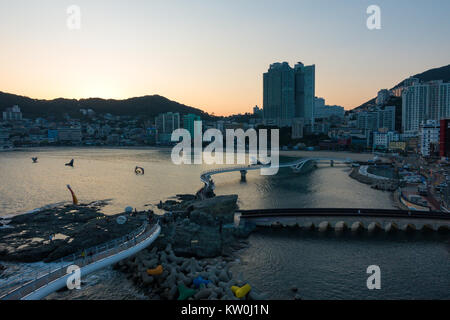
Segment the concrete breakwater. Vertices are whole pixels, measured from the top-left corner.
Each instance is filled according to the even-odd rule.
[[[350,177],[362,183],[370,185],[375,189],[386,191],[395,191],[398,187],[398,181],[396,180],[374,175],[367,172],[367,166],[362,166],[358,168],[353,168],[350,173]]]
[[[159,219],[162,230],[160,236],[154,243],[153,247],[142,251],[133,257],[122,261],[116,264],[115,268],[127,274],[130,279],[143,290],[150,299],[165,299],[169,300],[186,298],[198,300],[205,299],[218,299],[231,300],[238,299],[230,288],[244,286],[246,283],[241,275],[235,277],[230,270],[231,265],[239,263],[234,257],[234,252],[246,246],[245,239],[254,228],[234,225],[234,214],[237,207],[237,195],[228,195],[202,200],[183,200],[179,201],[169,200],[159,206],[169,211],[160,217],[154,216]],[[251,289],[245,298],[259,300],[266,296]],[[190,292],[189,298],[184,292]],[[203,281],[203,286],[197,283]]]
[[[339,234],[344,232],[359,233],[365,232],[371,234],[379,232],[384,232],[388,233],[399,232],[411,233],[416,232],[427,233],[450,234],[450,220],[438,222],[434,221],[423,221],[419,222],[411,220],[395,219],[391,221],[385,219],[377,221],[366,219],[353,220],[348,222],[341,220],[325,220],[309,219],[315,221],[292,222],[294,221],[280,221],[264,222],[261,220],[251,222],[259,227],[280,228],[284,227],[295,228],[311,231],[316,231],[322,233],[333,231]]]
[[[182,299],[183,290],[193,290],[188,298],[190,300],[239,300],[234,294],[231,289],[232,286],[243,287],[246,283],[241,275],[235,276],[230,270],[231,266],[240,262],[218,256],[220,257],[205,259],[197,259],[193,257],[180,257],[175,255],[171,245],[169,243],[163,251],[155,247],[148,251],[139,253],[135,257],[119,262],[115,268],[128,274],[128,278],[141,288],[146,295],[151,299],[164,300]],[[247,294],[247,299],[254,300],[266,299],[266,295],[258,293],[253,289]],[[163,273],[155,275],[150,275],[147,270],[156,270],[158,267]],[[196,286],[196,279],[201,279],[203,284]]]

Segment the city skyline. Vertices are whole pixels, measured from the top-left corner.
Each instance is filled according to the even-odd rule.
[[[433,32],[437,28],[443,31],[450,28],[446,13],[450,7],[448,1],[421,2],[417,1],[377,1],[381,9],[381,30],[369,30],[366,25],[368,1],[341,3],[333,1],[284,1],[281,5],[262,1],[212,3],[202,1],[165,3],[158,1],[149,2],[137,1],[132,6],[122,3],[77,1],[81,14],[81,30],[69,30],[66,25],[67,9],[72,3],[65,1],[37,3],[18,1],[13,3],[0,2],[0,37],[6,45],[2,48],[0,66],[3,76],[0,80],[0,91],[41,99],[94,97],[120,99],[156,94],[216,115],[227,115],[252,111],[254,105],[263,106],[263,74],[272,63],[286,61],[293,65],[299,61],[316,65],[316,96],[323,97],[332,105],[340,105],[349,110],[376,96],[378,89],[392,87],[402,80],[426,70],[448,64],[449,42],[445,40],[447,32]]]

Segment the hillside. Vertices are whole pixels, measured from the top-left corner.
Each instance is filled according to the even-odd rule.
[[[158,95],[151,95],[120,100],[95,98],[83,99],[65,99],[61,98],[50,100],[40,100],[8,93],[0,92],[0,109],[1,111],[8,107],[15,105],[19,105],[25,117],[30,118],[52,115],[57,118],[62,118],[65,113],[78,118],[80,115],[79,109],[85,109],[89,108],[98,113],[109,113],[116,115],[142,116],[151,118],[160,113],[167,112],[178,112],[182,114],[192,113],[200,116],[206,120],[213,117],[199,109],[187,106]]]
[[[434,80],[442,80],[445,82],[450,82],[450,63],[449,65],[438,68],[431,69],[422,73],[414,75],[413,77],[419,79],[424,82]],[[396,86],[393,88],[396,88],[404,84],[404,80],[401,82]]]
[[[424,82],[434,80],[442,80],[445,82],[450,82],[450,63],[449,65],[438,68],[431,69],[419,74],[414,75],[413,77],[419,79]],[[353,109],[354,110],[362,109],[366,109],[368,107],[375,105],[375,102],[376,98],[374,98]],[[398,84],[394,87],[392,89],[396,88],[402,85],[406,79],[404,79]]]

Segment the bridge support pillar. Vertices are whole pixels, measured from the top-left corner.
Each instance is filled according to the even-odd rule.
[[[247,170],[240,170],[241,176],[241,181],[245,182],[246,180],[246,178]]]

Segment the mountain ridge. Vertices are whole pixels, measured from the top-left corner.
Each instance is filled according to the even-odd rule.
[[[79,109],[91,109],[98,113],[108,113],[122,116],[126,115],[135,116],[154,117],[158,114],[166,112],[177,112],[183,114],[192,113],[200,116],[204,119],[210,119],[214,117],[200,109],[185,105],[157,94],[121,99],[87,98],[79,99],[57,98],[49,100],[45,99],[34,99],[26,96],[13,94],[0,91],[0,107],[2,110],[13,105],[18,105],[25,117],[39,117],[52,115],[58,118],[62,118],[66,113],[72,116],[80,116]]]

